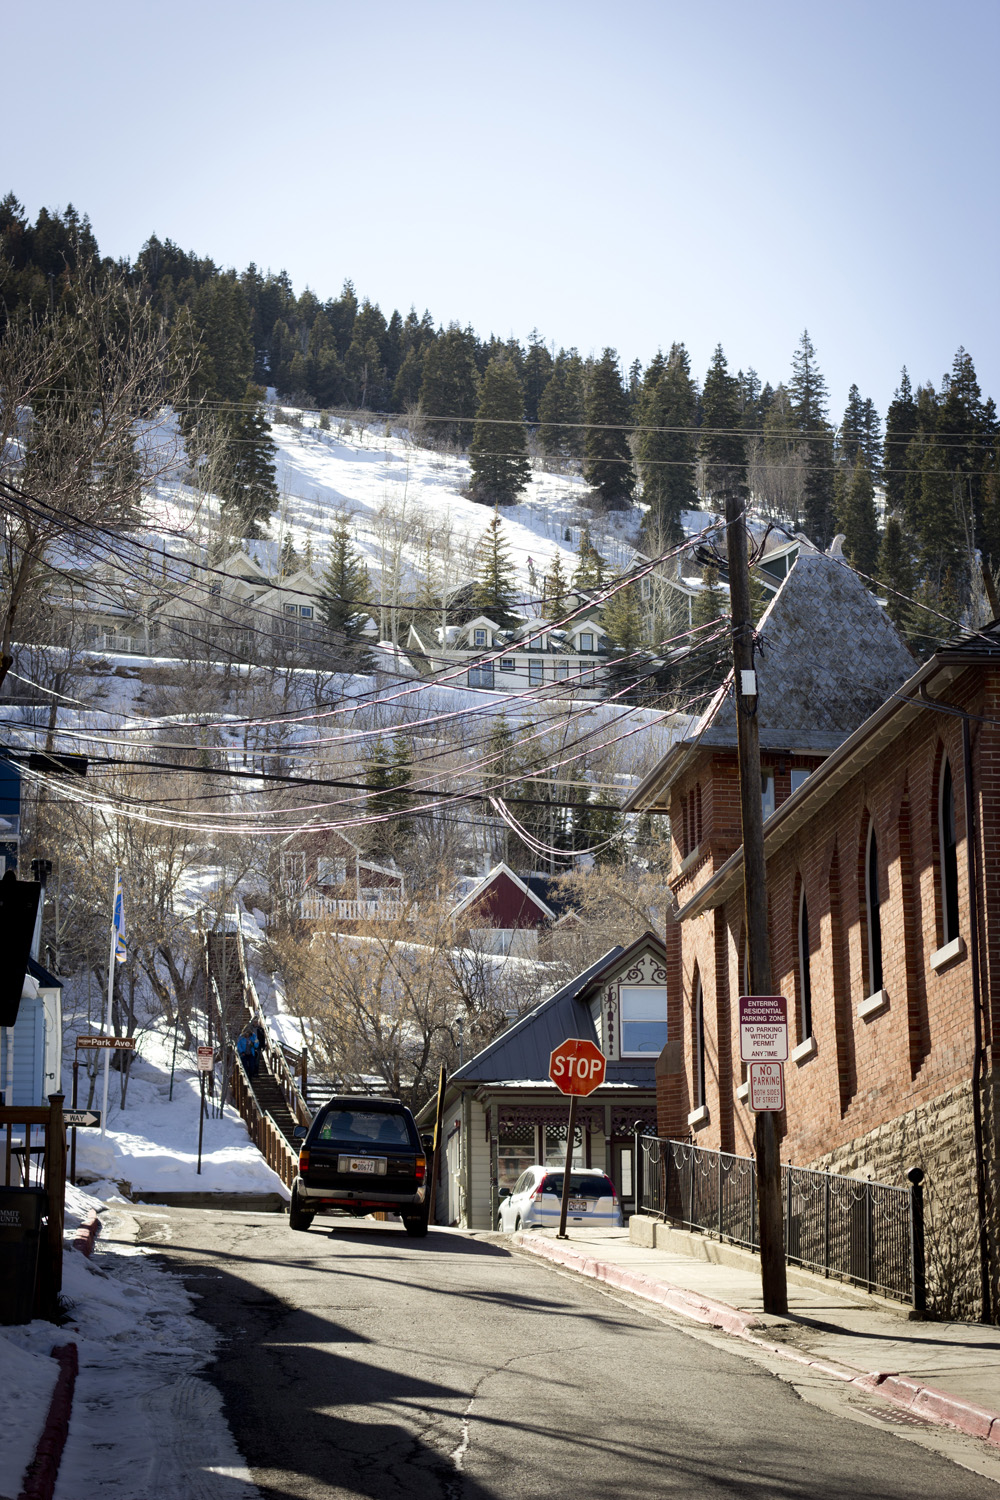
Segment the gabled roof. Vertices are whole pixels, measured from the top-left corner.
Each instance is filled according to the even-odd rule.
[[[470,906],[474,905],[485,896],[498,877],[504,875],[534,904],[545,918],[553,920],[555,913],[542,898],[534,893],[527,884],[516,875],[502,860],[476,883],[451,911],[450,916],[453,919]]]
[[[801,552],[757,625],[758,721],[761,748],[826,755],[833,751],[913,673],[915,661],[886,613],[858,576],[843,560],[823,554]],[[736,724],[731,672],[688,738],[672,749],[625,802],[625,810],[648,806],[671,785],[696,747],[736,747]]]
[[[652,945],[664,956],[664,944],[654,933],[647,932],[626,947],[617,945],[522,1018],[451,1076],[450,1083],[515,1081],[529,1083],[547,1083],[550,1053],[567,1038],[577,1037],[597,1043],[597,1035],[589,1005],[589,996],[608,976],[626,967],[639,949]],[[609,1063],[607,1082],[627,1081],[653,1085],[653,1062],[651,1058],[648,1068],[633,1064]]]
[[[63,988],[63,982],[54,976],[37,961],[29,957],[27,965],[27,972],[36,982],[40,990],[59,989]]]

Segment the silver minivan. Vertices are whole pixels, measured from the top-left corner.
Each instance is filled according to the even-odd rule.
[[[498,1229],[503,1232],[542,1227],[559,1227],[564,1175],[563,1168],[534,1165],[523,1171],[509,1194],[502,1193],[498,1216]],[[614,1186],[609,1177],[599,1169],[575,1168],[571,1169],[567,1224],[583,1227],[622,1228],[624,1224],[620,1203]]]

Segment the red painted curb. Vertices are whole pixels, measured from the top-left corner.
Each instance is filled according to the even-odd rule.
[[[94,1249],[96,1238],[100,1231],[101,1226],[98,1214],[92,1209],[76,1230],[72,1242],[73,1247],[88,1257],[92,1255]]]
[[[952,1426],[964,1433],[1000,1446],[1000,1414],[960,1397],[891,1372],[864,1372],[833,1360],[819,1359],[763,1338],[753,1331],[760,1327],[753,1315],[643,1275],[578,1253],[536,1236],[516,1233],[512,1240],[525,1250],[590,1277],[672,1309],[691,1319],[712,1325],[770,1353],[858,1387],[931,1422]]]
[[[25,1481],[17,1500],[51,1500],[68,1431],[75,1381],[78,1371],[78,1348],[73,1342],[53,1348],[52,1353],[60,1367],[45,1423],[34,1457],[26,1472]]]

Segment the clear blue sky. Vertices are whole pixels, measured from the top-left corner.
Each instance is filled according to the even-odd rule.
[[[733,367],[753,365],[765,380],[784,379],[800,332],[808,326],[839,418],[852,380],[884,411],[905,362],[915,380],[939,380],[960,343],[972,352],[983,387],[1000,399],[997,160],[1000,5],[996,1],[808,0],[519,3],[340,4],[340,0],[175,0],[170,4],[55,1],[7,8],[2,191],[14,190],[30,212],[71,202],[90,215],[103,252],[133,257],[151,231],[240,269],[252,260],[328,297],[349,277],[386,311],[410,306],[505,336],[538,328],[547,339],[587,351],[614,344],[626,362],[683,339],[700,377],[718,341]]]

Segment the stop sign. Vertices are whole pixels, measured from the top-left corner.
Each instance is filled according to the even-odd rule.
[[[551,1053],[549,1074],[550,1078],[564,1094],[587,1096],[605,1081],[606,1059],[596,1045],[588,1040],[572,1038],[565,1041]]]

